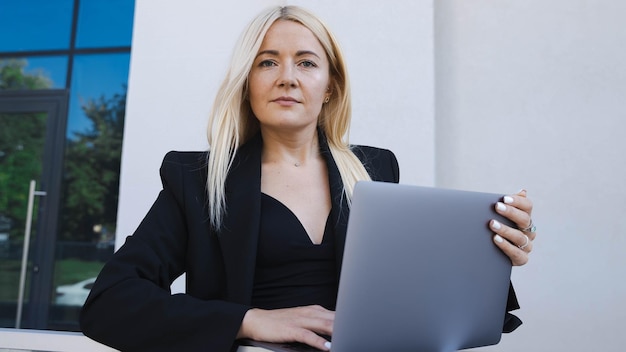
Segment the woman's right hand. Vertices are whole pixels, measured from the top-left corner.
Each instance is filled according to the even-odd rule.
[[[289,342],[300,342],[314,347],[318,349],[326,351],[330,350],[330,343],[320,335],[332,336],[335,313],[320,306],[316,305],[309,306],[269,310],[254,308],[247,311],[242,322],[237,338],[247,338],[258,341],[278,343]]]

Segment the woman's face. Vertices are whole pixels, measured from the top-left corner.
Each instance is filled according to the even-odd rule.
[[[309,127],[315,128],[320,111],[326,97],[330,95],[329,65],[325,51],[313,33],[301,24],[292,21],[278,20],[268,30],[255,59],[248,78],[249,90],[249,98],[252,110],[263,128],[267,128],[296,131]]]

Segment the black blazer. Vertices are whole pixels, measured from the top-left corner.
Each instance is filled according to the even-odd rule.
[[[163,188],[154,204],[135,232],[103,268],[81,312],[80,322],[84,335],[123,351],[228,351],[232,346],[244,315],[250,307],[256,258],[257,239],[259,230],[261,195],[261,137],[257,135],[239,149],[226,183],[226,198],[227,210],[222,231],[216,232],[209,224],[206,194],[206,152],[170,152],[165,156],[161,169]],[[342,260],[348,213],[340,174],[324,140],[320,138],[320,146],[327,163],[332,203],[331,217],[334,224],[338,269]],[[357,145],[354,150],[374,180],[399,182],[399,171],[396,158],[391,151]],[[172,282],[186,271],[186,294],[171,295],[169,288]]]
[[[262,139],[259,134],[240,148],[226,181],[226,198],[227,210],[221,231],[216,231],[209,225],[206,191],[207,152],[171,152],[166,155],[160,170],[163,188],[154,204],[135,232],[103,268],[81,312],[80,319],[81,329],[86,336],[123,351],[230,351],[244,315],[250,307],[256,258],[257,241],[259,230],[261,196],[260,181]],[[323,137],[320,137],[320,147],[327,164],[332,203],[331,218],[335,227],[335,240],[338,276],[342,260],[349,209],[343,196],[343,186],[339,172]],[[388,150],[356,145],[353,150],[365,166],[373,180],[399,183],[399,168],[395,156]],[[170,295],[170,284],[183,273],[186,273],[186,294]]]

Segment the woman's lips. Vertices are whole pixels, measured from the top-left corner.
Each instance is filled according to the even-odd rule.
[[[282,106],[291,106],[299,103],[295,98],[289,97],[280,97],[278,98],[273,100],[272,102],[276,103]]]

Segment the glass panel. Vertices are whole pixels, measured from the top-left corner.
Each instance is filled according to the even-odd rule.
[[[133,18],[134,14],[134,0],[82,0],[79,7],[79,15],[76,45],[77,48],[88,48],[118,46],[131,46]]]
[[[64,88],[66,84],[68,58],[65,56],[51,56],[49,57],[37,57],[6,59],[0,59],[0,90],[18,90],[25,89],[30,90],[37,89]]]
[[[72,94],[70,98],[70,114],[67,134],[68,142],[66,148],[61,209],[60,230],[57,241],[54,278],[55,295],[51,304],[49,329],[78,330],[77,314],[91,288],[91,284],[105,262],[113,254],[118,200],[120,159],[124,124],[126,91],[130,54],[76,55],[72,85]]]
[[[47,115],[40,113],[0,113],[0,327],[15,327],[20,277],[23,251],[30,180],[35,180],[39,183],[41,177]],[[36,229],[38,202],[35,196],[32,229]],[[24,308],[28,302],[29,286],[29,281],[27,277],[24,293]],[[33,230],[29,244],[32,250],[32,243],[37,237]],[[32,264],[29,259],[28,265]]]
[[[70,98],[69,115],[67,135],[68,139],[75,139],[79,134],[89,130],[93,127],[93,119],[89,117],[85,114],[84,109],[90,102],[94,102],[102,99],[110,99],[117,95],[121,95],[126,96],[126,85],[128,78],[129,71],[130,53],[119,53],[114,54],[75,55],[74,64],[71,84],[72,90]]]
[[[0,33],[2,33],[2,40],[0,40],[0,52],[8,52],[34,50],[69,49],[73,8],[73,0],[57,0],[53,1],[47,0],[0,0]]]

